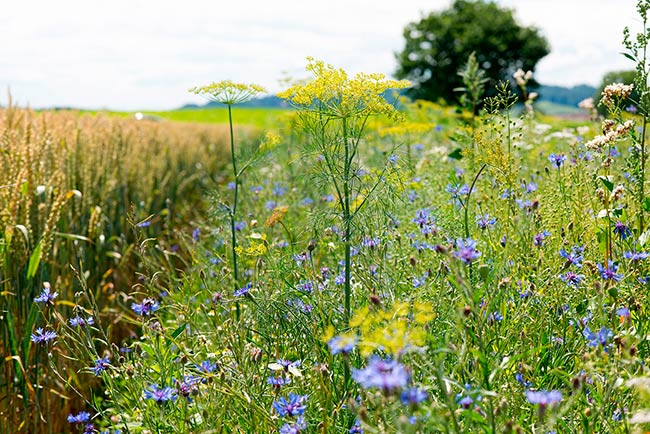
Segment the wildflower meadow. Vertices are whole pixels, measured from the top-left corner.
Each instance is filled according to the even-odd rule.
[[[190,91],[222,105],[229,115],[225,124],[177,122],[71,112],[37,112],[12,106],[0,110],[0,389],[0,432],[61,433],[641,433],[650,431],[650,298],[650,199],[647,193],[647,132],[650,103],[648,34],[625,31],[623,52],[637,66],[634,84],[611,83],[598,99],[581,102],[585,117],[564,120],[537,113],[532,71],[521,70],[491,90],[474,55],[460,72],[465,86],[457,90],[463,107],[409,99],[399,93],[412,84],[373,73],[353,74],[312,57],[306,60],[306,79],[294,81],[277,95],[290,107],[262,126],[237,125],[243,104],[266,91],[259,85],[223,81],[197,86]],[[637,10],[646,30],[650,2],[640,1]],[[631,111],[624,105],[634,89],[640,97]]]

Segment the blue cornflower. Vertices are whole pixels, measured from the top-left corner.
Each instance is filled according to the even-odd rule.
[[[451,194],[452,200],[451,202],[458,206],[462,206],[464,197],[468,195],[470,190],[468,185],[464,184],[462,186],[458,184],[447,184],[446,191]]]
[[[564,274],[559,276],[561,280],[563,280],[568,286],[572,286],[577,287],[582,280],[585,276],[582,274],[578,274],[574,272],[570,271]]]
[[[424,276],[420,277],[415,277],[412,279],[412,283],[414,288],[418,288],[426,284],[427,275],[425,274]]]
[[[518,205],[520,209],[524,209],[528,211],[532,210],[533,206],[533,202],[527,199],[516,199],[515,201],[517,205]]]
[[[151,220],[145,220],[147,221],[143,221],[137,224],[136,223],[136,227],[141,228],[149,227],[151,224]]]
[[[275,209],[277,205],[277,202],[275,201],[270,200],[265,203],[265,208],[267,211],[271,211]]]
[[[436,125],[436,127],[434,129],[435,132],[442,132],[443,130],[443,126],[439,125]]]
[[[541,407],[545,407],[559,403],[563,399],[562,392],[555,390],[547,391],[543,390],[539,391],[526,390],[526,396],[527,400],[532,404],[536,404]]]
[[[528,182],[530,183],[526,183],[522,184],[522,188],[526,193],[530,193],[535,192],[538,188],[538,184],[537,184],[533,182]]]
[[[413,150],[417,152],[419,152],[423,151],[425,147],[424,144],[420,143],[417,143],[413,145]]]
[[[69,319],[69,324],[73,327],[84,327],[88,325],[93,325],[94,323],[94,318],[91,316],[87,318],[84,318],[77,315],[77,316],[73,317]]]
[[[77,424],[81,423],[85,423],[89,421],[91,416],[90,413],[86,412],[79,412],[79,413],[75,415],[71,414],[68,415],[67,419],[69,423]]]
[[[602,327],[601,330],[594,334],[589,328],[590,327],[585,327],[583,331],[583,335],[588,342],[587,343],[589,346],[594,347],[602,346],[607,353],[608,347],[608,341],[613,335],[611,330],[605,327]]]
[[[305,420],[303,416],[299,416],[294,423],[286,423],[279,429],[279,434],[297,434],[306,429],[307,425]]]
[[[192,238],[194,242],[198,242],[200,234],[200,228],[195,228],[192,232]]]
[[[628,226],[619,221],[616,221],[614,227],[613,232],[617,235],[623,240],[627,238],[632,235],[632,231],[630,230]]]
[[[288,372],[290,368],[297,368],[301,366],[301,360],[291,361],[292,360],[281,359],[277,359],[276,362],[285,372]]]
[[[463,407],[465,409],[469,409],[475,401],[469,396],[467,395],[463,396],[461,396],[458,400],[457,398],[457,403]]]
[[[396,164],[399,160],[399,158],[397,155],[393,154],[391,154],[388,158],[388,162],[392,165]]]
[[[520,384],[527,388],[531,386],[532,384],[532,382],[528,381],[526,381],[522,373],[516,373],[515,376],[516,381]]]
[[[365,389],[379,388],[385,393],[391,393],[403,388],[408,384],[409,379],[409,375],[405,367],[396,361],[389,359],[383,360],[376,356],[372,356],[366,368],[362,369],[352,369],[352,378]]]
[[[492,217],[488,214],[487,214],[480,216],[476,216],[476,222],[479,228],[483,230],[487,229],[488,227],[496,225],[496,221],[497,221],[495,217]]]
[[[283,377],[269,376],[267,379],[267,384],[271,385],[275,388],[279,388],[282,386],[287,385],[291,383],[291,379],[288,377]]]
[[[630,318],[631,314],[629,309],[625,307],[620,307],[616,312],[617,315],[622,318]]]
[[[254,195],[258,195],[263,189],[263,186],[259,185],[261,186],[252,186],[251,185],[250,190]]]
[[[632,262],[636,262],[647,259],[650,255],[649,253],[645,252],[632,251],[628,251],[623,253],[624,258],[631,260]]]
[[[415,387],[413,387],[402,391],[400,398],[402,404],[406,405],[410,405],[414,406],[424,401],[428,398],[428,394],[425,390]]]
[[[309,197],[304,197],[300,203],[301,206],[310,206],[314,204],[314,200],[313,199]]]
[[[237,297],[244,296],[248,294],[252,288],[252,283],[249,282],[243,287],[235,291],[233,295]]]
[[[299,395],[294,393],[290,393],[288,399],[284,397],[281,397],[277,400],[273,402],[272,406],[281,417],[292,417],[301,416],[306,409],[306,401],[308,397],[307,395]]]
[[[110,360],[108,356],[105,356],[105,357],[95,360],[95,366],[91,367],[90,369],[93,373],[95,376],[99,376],[100,374],[106,370],[107,370],[110,365]]]
[[[616,282],[620,281],[623,277],[623,274],[617,273],[616,272],[618,268],[617,264],[610,260],[607,267],[604,267],[603,264],[598,263],[597,266],[603,280],[612,280]]]
[[[499,322],[503,320],[503,317],[501,313],[497,311],[493,311],[495,312],[490,313],[487,318],[487,321],[491,323],[495,322]]]
[[[272,193],[273,195],[278,197],[282,196],[287,193],[287,188],[285,187],[281,184],[276,182],[272,191]]]
[[[145,298],[140,304],[132,303],[131,307],[133,311],[139,315],[148,316],[152,313],[159,309],[159,302],[151,298]]]
[[[308,259],[308,255],[306,252],[302,252],[299,254],[294,254],[293,258],[296,265],[298,266],[302,266]]]
[[[231,182],[233,181],[229,182],[228,181],[227,188],[229,190],[234,190],[236,185],[235,186],[235,182]]]
[[[457,249],[454,253],[454,256],[462,261],[466,264],[469,264],[473,261],[477,259],[481,256],[481,252],[477,251],[476,248],[477,242],[469,238],[465,239],[466,240],[460,239],[456,240],[456,245]]]
[[[379,246],[381,240],[377,237],[372,238],[367,236],[363,238],[362,245],[364,247],[365,247],[373,249]]]
[[[334,283],[339,286],[344,284],[345,282],[345,276],[344,272],[342,272],[334,278]]]
[[[58,295],[58,292],[51,292],[51,288],[49,283],[44,282],[42,291],[38,297],[34,298],[34,302],[43,304],[48,305],[54,305],[54,299],[56,299]]]
[[[287,301],[287,304],[295,307],[301,311],[306,314],[311,313],[313,310],[313,305],[305,303],[302,299],[296,298]]]
[[[552,234],[549,231],[545,230],[544,231],[535,235],[534,238],[533,242],[534,246],[539,247],[543,246],[544,244],[544,240]]]
[[[31,334],[31,341],[35,343],[46,343],[56,338],[57,336],[56,331],[45,330],[42,328],[37,328],[33,334]]]
[[[309,281],[304,281],[306,282],[302,282],[297,285],[297,289],[301,292],[309,294],[313,292],[314,291],[314,287],[313,282]]]
[[[200,363],[200,365],[196,365],[196,366],[201,372],[206,373],[211,373],[215,371],[218,367],[217,363],[209,360],[205,360]]]
[[[583,258],[582,253],[584,250],[584,246],[573,246],[570,252],[568,252],[564,249],[560,249],[559,255],[566,259],[566,266],[573,265],[577,267],[582,267],[582,262]]]
[[[154,400],[156,403],[161,404],[167,401],[176,401],[177,397],[176,391],[170,387],[165,387],[161,388],[156,384],[151,384],[144,392],[144,398]]]
[[[350,335],[346,335],[342,336],[335,336],[328,341],[328,346],[332,355],[341,354],[347,355],[352,352],[357,344],[358,340],[356,336]]]
[[[560,168],[564,163],[567,159],[567,156],[563,154],[550,154],[548,158],[548,159],[555,167]]]
[[[244,221],[238,221],[240,222],[235,222],[234,227],[236,232],[237,231],[242,231],[246,226],[246,222]]]
[[[356,419],[354,425],[349,429],[348,433],[351,434],[363,434],[364,432],[364,430],[359,419]]]

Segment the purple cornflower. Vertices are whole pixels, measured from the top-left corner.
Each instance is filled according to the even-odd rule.
[[[314,286],[312,282],[310,281],[305,281],[307,282],[302,282],[297,285],[297,289],[301,292],[308,294],[312,293],[314,290]]]
[[[544,240],[552,234],[549,231],[545,230],[544,231],[535,235],[534,238],[533,242],[534,246],[539,247],[543,246],[544,244]]]
[[[623,274],[617,273],[616,272],[618,268],[617,264],[610,260],[607,267],[604,267],[603,264],[598,263],[597,266],[603,280],[612,280],[616,282],[620,281],[623,277]]]
[[[492,217],[488,214],[486,214],[482,216],[476,216],[476,222],[479,228],[483,230],[487,229],[488,227],[493,226],[496,224],[496,217]]]
[[[334,283],[337,285],[343,285],[345,282],[345,276],[344,272],[342,272],[334,278]]]
[[[465,184],[461,186],[462,185],[456,184],[447,184],[446,191],[451,194],[452,200],[451,202],[458,206],[462,206],[464,197],[468,195],[470,191],[469,186]]]
[[[543,390],[539,391],[526,390],[526,396],[527,400],[532,404],[536,404],[541,407],[545,407],[559,403],[563,399],[562,392],[555,390],[547,391]]]
[[[477,259],[481,256],[481,252],[477,251],[476,248],[477,242],[469,238],[465,239],[456,239],[456,245],[457,249],[454,253],[454,256],[462,261],[466,264],[469,264],[473,261]]]
[[[629,309],[625,307],[620,307],[616,312],[617,315],[622,318],[630,318],[631,314]]]
[[[165,387],[161,388],[156,384],[151,384],[144,392],[144,398],[154,400],[156,403],[161,404],[167,401],[176,401],[177,397],[176,391],[170,387]]]
[[[570,271],[564,274],[559,276],[561,280],[563,280],[568,286],[572,286],[577,287],[582,280],[585,276],[582,274],[578,274],[574,272]]]
[[[356,419],[354,425],[349,429],[348,433],[351,434],[363,434],[364,432],[363,427],[362,429],[361,423],[359,419]]]
[[[460,405],[465,409],[469,409],[472,405],[474,401],[471,397],[466,395],[467,396],[459,397],[458,396],[457,403]]]
[[[305,420],[303,416],[299,416],[294,423],[286,423],[279,429],[279,434],[297,434],[306,429],[307,425]]]
[[[131,308],[137,315],[148,316],[152,313],[159,309],[159,302],[151,298],[145,298],[140,304],[132,303]]]
[[[239,297],[244,296],[248,294],[252,288],[252,283],[249,282],[243,287],[235,291],[233,295],[236,297]]]
[[[46,343],[56,338],[57,336],[56,331],[45,330],[42,328],[37,328],[33,334],[31,334],[31,341],[35,343]]]
[[[275,209],[277,205],[277,202],[270,200],[265,203],[265,208],[267,211],[271,211]]]
[[[34,302],[43,304],[48,305],[54,305],[54,300],[58,297],[58,292],[51,292],[51,288],[49,283],[44,282],[42,291],[38,297],[34,298]]]
[[[582,262],[583,258],[582,253],[584,250],[584,246],[573,246],[570,252],[568,252],[564,249],[561,249],[559,253],[561,257],[566,258],[566,266],[573,265],[577,267],[582,267]]]
[[[367,247],[368,248],[373,249],[379,246],[381,240],[377,237],[372,238],[367,236],[363,239],[362,244],[363,247]]]
[[[548,158],[548,159],[552,164],[558,168],[560,168],[564,163],[567,159],[567,156],[563,154],[550,154]]]
[[[227,187],[228,190],[234,190],[235,188],[235,182],[234,182],[230,181],[232,182],[228,182]]]
[[[277,400],[273,402],[272,406],[281,417],[290,417],[301,416],[306,409],[306,401],[308,397],[307,395],[299,395],[294,393],[290,393],[289,398],[281,397]]]
[[[335,336],[328,341],[328,346],[332,355],[341,354],[346,355],[352,352],[357,344],[358,340],[356,336]]]
[[[583,331],[583,335],[587,340],[587,344],[592,347],[602,346],[607,353],[608,347],[608,341],[613,335],[611,330],[605,327],[602,327],[601,330],[594,334],[589,328],[590,327],[585,327]]]
[[[534,192],[538,189],[538,185],[536,183],[532,182],[528,183],[526,183],[522,184],[522,188],[526,193],[530,193]]]
[[[376,356],[372,356],[366,368],[362,369],[352,369],[352,378],[365,389],[379,388],[385,393],[391,393],[403,388],[408,384],[409,379],[409,375],[405,367],[396,361],[389,359],[383,360]]]
[[[201,378],[195,376],[189,375],[190,376],[185,376],[182,382],[177,380],[175,380],[176,385],[179,395],[186,398],[190,402],[192,401],[190,396],[198,391],[198,385],[202,382]]]
[[[261,186],[252,186],[251,185],[250,190],[254,195],[258,195],[263,189],[263,187]]]
[[[305,303],[302,299],[297,298],[295,299],[289,300],[288,299],[287,304],[295,307],[301,311],[306,314],[311,313],[313,310],[313,305]]]
[[[195,228],[192,232],[192,238],[194,242],[198,242],[200,234],[200,228]]]
[[[415,387],[413,387],[402,391],[400,398],[402,404],[414,406],[424,401],[428,398],[428,394],[425,390]]]
[[[649,253],[645,252],[632,251],[628,251],[623,253],[624,258],[631,260],[633,262],[639,262],[639,261],[647,259],[650,255]]]
[[[293,258],[296,265],[298,266],[302,266],[308,259],[308,255],[306,252],[302,252],[299,254],[294,254]]]
[[[242,231],[246,226],[246,222],[244,221],[238,221],[240,222],[235,222],[234,227],[235,231]]]
[[[91,316],[87,318],[83,319],[85,318],[78,316],[73,317],[69,319],[69,324],[73,327],[84,327],[88,325],[93,325],[94,323],[94,318]]]
[[[619,221],[617,221],[614,227],[613,232],[617,235],[623,240],[627,238],[632,235],[632,231],[630,230],[628,226]]]
[[[271,385],[275,388],[279,388],[282,386],[287,385],[291,383],[291,379],[288,377],[283,377],[269,376],[267,379],[267,384]]]
[[[90,369],[93,373],[96,376],[100,376],[100,374],[106,370],[107,370],[110,365],[110,360],[108,356],[105,356],[105,357],[95,360],[95,366],[91,367]]]
[[[71,414],[68,415],[67,419],[69,423],[76,424],[85,423],[89,421],[91,416],[90,413],[86,412],[79,412],[79,413],[75,415]]]

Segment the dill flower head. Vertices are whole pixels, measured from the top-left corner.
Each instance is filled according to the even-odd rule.
[[[264,87],[254,84],[235,83],[229,80],[226,80],[218,82],[214,82],[209,85],[191,88],[189,92],[202,96],[212,101],[222,103],[228,105],[233,105],[242,103],[248,101],[258,94],[267,92]]]
[[[394,120],[401,119],[401,114],[390,104],[384,99],[384,93],[393,89],[401,89],[411,86],[407,80],[387,80],[383,74],[375,73],[371,74],[363,73],[356,74],[353,78],[349,78],[347,73],[342,69],[338,69],[329,64],[308,57],[307,71],[313,74],[314,78],[304,83],[297,84],[278,94],[279,97],[287,100],[297,107],[335,118],[341,118],[360,117],[377,114],[382,114]]]

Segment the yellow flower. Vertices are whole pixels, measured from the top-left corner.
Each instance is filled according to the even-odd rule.
[[[242,103],[247,101],[259,94],[267,91],[261,86],[253,84],[249,84],[235,83],[229,80],[225,80],[218,82],[214,82],[208,85],[199,87],[194,87],[188,91],[200,95],[210,100],[228,105],[232,105]]]
[[[338,69],[321,61],[308,58],[307,70],[313,74],[314,78],[304,83],[297,84],[278,94],[278,96],[289,101],[300,109],[317,112],[330,117],[341,118],[360,117],[377,114],[382,114],[392,119],[400,119],[401,115],[394,106],[388,103],[383,96],[386,91],[393,89],[401,89],[410,86],[409,82],[405,80],[398,81],[386,79],[383,74],[370,74],[360,73],[350,79],[344,69]]]

